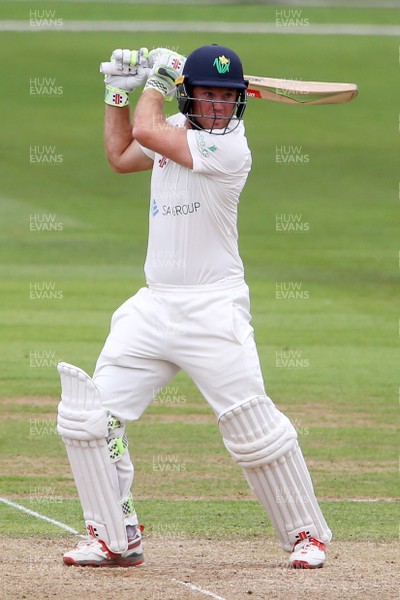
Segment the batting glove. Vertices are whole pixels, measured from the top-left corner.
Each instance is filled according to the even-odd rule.
[[[161,93],[167,101],[171,101],[174,96],[176,91],[175,82],[176,78],[181,75],[186,59],[185,57],[168,49],[158,48],[150,52],[148,59],[151,66],[145,86],[143,91],[150,89],[154,89]]]
[[[147,57],[148,57],[148,48],[140,48],[139,50],[115,49],[112,54],[110,60],[114,65],[116,70],[120,71],[121,75],[106,75],[104,81],[106,85],[105,92],[105,103],[114,106],[121,107],[126,106],[129,102],[129,94],[139,87],[145,82],[149,72]]]

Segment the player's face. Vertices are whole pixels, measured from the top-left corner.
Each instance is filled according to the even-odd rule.
[[[229,88],[224,88],[196,86],[193,89],[193,101],[192,110],[198,124],[205,129],[224,129],[228,124],[234,114],[236,109],[237,91]]]

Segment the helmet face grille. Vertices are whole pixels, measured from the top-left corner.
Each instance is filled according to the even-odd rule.
[[[195,129],[203,129],[206,131],[220,135],[234,131],[239,125],[246,107],[247,97],[246,91],[238,91],[236,100],[231,101],[208,99],[200,99],[193,96],[186,88],[184,83],[178,84],[177,95],[178,105],[181,113],[183,113]],[[220,105],[231,106],[231,110],[225,112],[222,116],[220,111],[218,114],[215,107],[216,104]],[[209,127],[202,126],[199,122],[199,118],[206,119],[211,123]],[[201,112],[194,112],[194,101]],[[206,108],[211,106],[211,110],[206,110],[204,115],[202,108]],[[216,126],[217,121],[224,125],[218,125],[218,130]]]

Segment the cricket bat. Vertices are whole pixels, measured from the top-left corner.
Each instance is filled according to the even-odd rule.
[[[290,79],[285,79],[261,77],[249,75],[245,75],[244,78],[249,81],[247,93],[249,98],[263,99],[270,101],[302,105],[332,104],[349,102],[357,96],[358,92],[358,86],[353,83],[339,83],[306,81]],[[121,71],[116,69],[114,64],[110,62],[102,62],[100,65],[100,72],[112,75],[121,75]]]
[[[358,86],[353,83],[318,82],[287,79],[271,78],[246,75],[243,77],[248,80],[249,84],[247,92],[249,98],[257,98],[277,102],[308,105],[346,103],[352,100],[358,95]]]

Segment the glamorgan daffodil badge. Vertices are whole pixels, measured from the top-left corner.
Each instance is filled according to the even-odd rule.
[[[217,69],[217,71],[221,74],[223,74],[229,72],[230,63],[230,59],[229,59],[223,55],[216,58],[215,59],[213,64]]]

